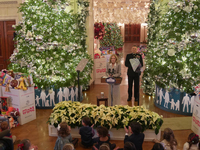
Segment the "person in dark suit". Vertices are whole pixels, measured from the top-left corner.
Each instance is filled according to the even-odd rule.
[[[143,66],[143,61],[142,57],[137,51],[137,46],[133,46],[132,49],[132,53],[128,54],[127,54],[125,62],[125,66],[128,67],[127,76],[128,74],[128,97],[127,101],[131,101],[132,99],[132,94],[133,80],[134,82],[134,94],[135,102],[138,102],[138,106],[139,104],[139,83],[140,83],[139,81],[141,73],[141,70],[140,70]]]
[[[143,150],[142,147],[142,145],[144,141],[144,137],[145,137],[144,133],[141,133],[142,128],[140,124],[137,122],[131,122],[130,127],[129,125],[129,129],[128,130],[125,126],[124,128],[126,133],[125,132],[125,136],[124,143],[128,142],[132,142],[135,146],[137,150]],[[130,130],[130,133],[133,133],[129,136],[128,137],[129,132]]]

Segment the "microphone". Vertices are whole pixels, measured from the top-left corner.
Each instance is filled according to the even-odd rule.
[[[114,69],[112,69],[112,74],[114,74]]]
[[[108,71],[109,75],[111,73],[111,69],[109,69]]]

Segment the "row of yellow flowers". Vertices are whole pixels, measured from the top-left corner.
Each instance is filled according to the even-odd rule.
[[[139,122],[142,125],[143,131],[147,129],[151,129],[155,130],[156,135],[157,134],[163,122],[162,117],[156,113],[148,110],[144,108],[141,106],[131,107],[127,105],[124,106],[120,105],[111,106],[107,107],[103,105],[98,106],[90,104],[85,104],[78,102],[64,101],[55,105],[51,114],[49,118],[48,123],[57,127],[60,123],[64,121],[68,123],[71,127],[82,126],[81,122],[82,118],[86,116],[90,117],[91,121],[95,124],[94,127],[101,125],[111,129],[112,128],[117,128],[117,129],[125,127],[123,126],[128,126],[130,122],[135,121]]]

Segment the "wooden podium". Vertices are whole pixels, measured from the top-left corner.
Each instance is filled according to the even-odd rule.
[[[115,85],[117,85],[121,84],[122,78],[120,77],[115,77],[116,83],[115,81]],[[108,78],[105,78],[101,77],[101,83],[107,83],[106,80]]]

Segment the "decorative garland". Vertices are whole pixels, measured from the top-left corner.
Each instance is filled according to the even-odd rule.
[[[94,37],[95,39],[99,39],[102,40],[105,34],[105,29],[104,25],[100,22],[101,23],[95,23],[94,26]]]

